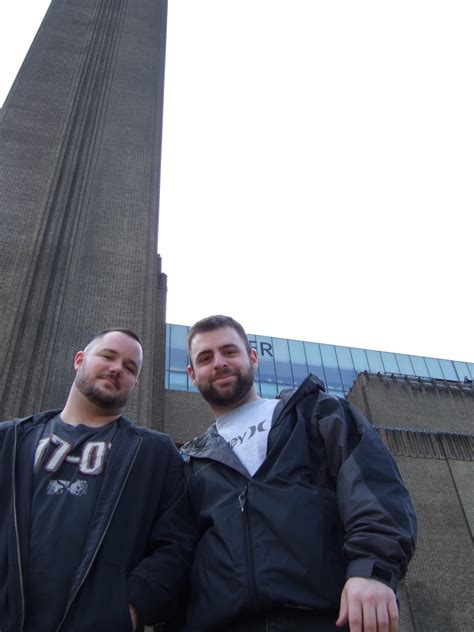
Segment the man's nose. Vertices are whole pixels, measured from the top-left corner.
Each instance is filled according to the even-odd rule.
[[[214,356],[214,368],[218,369],[222,367],[227,366],[227,358],[222,354],[218,352]]]
[[[117,375],[121,373],[123,369],[123,367],[121,361],[117,360],[113,360],[109,362],[108,370],[112,373]]]

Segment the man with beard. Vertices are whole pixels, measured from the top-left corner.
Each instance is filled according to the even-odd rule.
[[[218,315],[199,320],[188,332],[189,375],[216,416],[216,423],[202,436],[183,446],[190,497],[200,533],[193,567],[186,630],[190,632],[223,631],[230,632],[305,631],[397,632],[398,610],[395,591],[414,550],[416,520],[412,505],[395,463],[369,422],[347,401],[325,394],[323,383],[310,374],[295,391],[284,391],[277,400],[259,399],[254,383],[258,355],[250,346],[242,326],[230,317]]]
[[[0,629],[4,632],[64,632],[117,632],[143,629],[144,624],[162,623],[169,630],[180,611],[194,544],[193,527],[184,483],[182,459],[168,436],[134,424],[120,414],[137,383],[142,363],[142,348],[138,336],[129,329],[114,328],[102,331],[74,359],[76,375],[63,410],[45,412],[0,424],[0,495],[2,511],[0,517]]]

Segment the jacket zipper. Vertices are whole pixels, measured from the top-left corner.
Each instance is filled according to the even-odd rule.
[[[21,620],[19,632],[23,631],[25,615],[25,602],[21,559],[18,524],[18,519],[16,501],[16,487],[15,483],[16,467],[17,437],[18,427],[15,426],[14,444],[13,448],[12,471],[12,485],[13,507],[14,525],[16,540],[17,557],[18,561],[20,590],[21,606]]]
[[[248,483],[246,483],[243,490],[238,496],[241,513],[243,514],[245,538],[246,552],[248,571],[248,588],[251,600],[255,608],[257,608],[257,596],[255,576],[255,568],[250,525],[249,520],[249,515],[247,509],[247,505]]]
[[[77,587],[69,602],[66,607],[63,617],[55,631],[59,632],[59,631],[66,619],[70,609],[78,593],[85,581],[97,556],[100,547],[106,535],[118,504],[121,498],[123,490],[128,479],[129,475],[137,457],[140,446],[142,442],[142,438],[140,438],[140,442],[137,447],[135,454],[125,477],[116,501],[110,514],[108,521],[101,537],[97,544],[95,551],[81,581]]]

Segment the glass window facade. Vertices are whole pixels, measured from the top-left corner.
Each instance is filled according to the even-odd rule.
[[[257,390],[262,397],[273,398],[284,388],[293,388],[299,385],[310,371],[323,381],[329,393],[345,397],[360,371],[365,371],[458,381],[474,378],[474,363],[470,363],[332,345],[326,344],[252,335],[248,335],[251,346],[256,349],[260,361],[256,380]],[[196,391],[187,374],[188,363],[186,345],[187,327],[178,325],[166,324],[166,350],[165,385],[167,389],[190,391]]]
[[[370,371],[374,373],[385,373],[385,368],[382,361],[382,356],[380,352],[371,350],[366,350],[366,354],[368,359]]]
[[[415,373],[411,360],[409,355],[404,354],[395,354],[400,371],[401,374],[406,375],[414,375]]]
[[[294,388],[292,365],[290,359],[290,354],[288,340],[276,338],[273,341],[273,347],[275,362],[275,367],[278,390],[282,390],[285,388]]]

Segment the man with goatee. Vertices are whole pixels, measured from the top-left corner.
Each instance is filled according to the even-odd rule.
[[[121,412],[137,383],[142,363],[142,347],[138,336],[129,329],[116,328],[100,331],[74,359],[76,375],[63,409],[45,412],[0,424],[0,631],[5,632],[122,632],[143,629],[145,624],[163,623],[170,629],[178,616],[187,579],[194,540],[183,476],[182,460],[169,436],[132,424]]]

